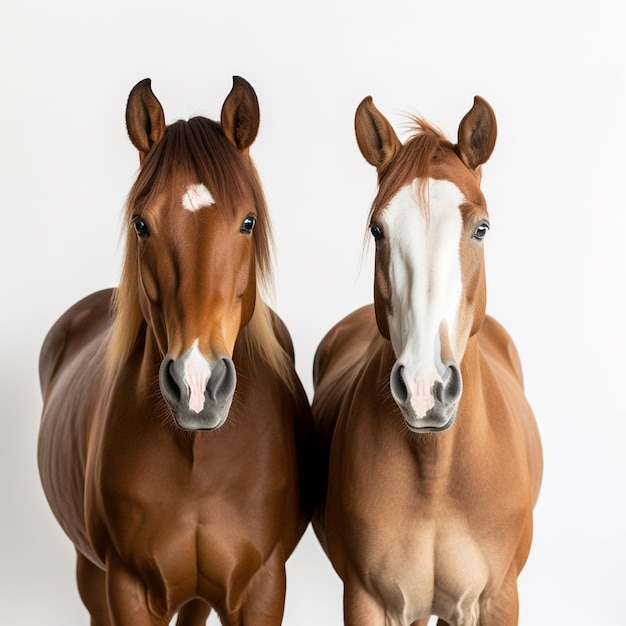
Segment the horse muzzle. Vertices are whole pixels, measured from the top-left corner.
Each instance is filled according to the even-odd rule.
[[[234,363],[229,357],[222,356],[209,363],[195,347],[178,358],[165,357],[159,371],[159,381],[162,394],[178,426],[185,430],[215,430],[224,424],[228,416],[237,381]]]
[[[409,430],[418,433],[425,433],[441,431],[450,427],[454,422],[462,390],[462,379],[459,367],[454,363],[447,363],[443,376],[410,376],[401,362],[396,362],[392,369],[390,383],[392,395],[399,407]]]

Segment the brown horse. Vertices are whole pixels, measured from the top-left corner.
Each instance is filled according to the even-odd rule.
[[[313,426],[307,398],[294,369],[291,339],[283,323],[261,298],[257,280],[270,280],[271,232],[262,189],[248,152],[260,124],[256,94],[247,82],[235,76],[232,89],[223,104],[220,123],[199,117],[165,126],[163,111],[146,78],[130,92],[126,114],[128,133],[140,156],[141,167],[128,199],[124,224],[126,248],[119,288],[95,293],[74,305],[56,322],[45,340],[39,363],[44,403],[38,453],[42,484],[53,512],[76,548],[78,589],[95,625],[167,625],[176,614],[178,626],[204,625],[213,606],[224,625],[280,625],[285,595],[285,564],[309,522],[311,504],[303,476]]]
[[[543,457],[535,420],[523,392],[520,363],[513,342],[501,326],[485,314],[485,282],[483,240],[489,227],[485,200],[480,190],[481,166],[490,156],[496,141],[496,121],[491,107],[479,97],[461,122],[456,146],[423,120],[416,120],[417,131],[403,146],[388,121],[367,97],[357,109],[355,122],[358,144],[367,161],[377,168],[379,187],[368,219],[376,247],[374,303],[351,314],[335,326],[322,341],[315,356],[313,414],[327,461],[327,491],[313,517],[315,531],[344,584],[344,623],[358,626],[423,625],[435,614],[440,624],[498,626],[518,624],[517,580],[531,546],[533,507],[539,492]]]

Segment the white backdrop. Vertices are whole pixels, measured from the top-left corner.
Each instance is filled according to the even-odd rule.
[[[375,172],[360,156],[353,133],[354,110],[368,94],[402,133],[403,112],[421,113],[455,139],[458,123],[478,93],[491,102],[499,122],[498,144],[483,173],[492,226],[487,242],[488,310],[511,331],[523,359],[528,394],[537,416],[545,448],[545,475],[531,556],[521,579],[521,625],[624,625],[626,490],[625,328],[624,177],[626,54],[619,2],[522,1],[318,0],[310,4],[277,0],[163,1],[4,0],[0,9],[1,124],[0,149],[1,298],[0,359],[0,623],[15,626],[88,624],[88,618],[75,590],[73,550],[46,506],[36,470],[36,440],[41,403],[37,377],[38,350],[48,327],[70,304],[92,291],[116,284],[121,258],[118,236],[121,209],[139,162],[126,134],[123,115],[127,96],[134,83],[149,76],[169,122],[201,113],[216,120],[235,73],[253,84],[261,105],[261,128],[252,152],[267,194],[276,233],[277,290],[274,305],[292,331],[299,372],[310,394],[312,352],[327,329],[345,313],[371,300],[372,253],[361,254],[367,212],[375,189]],[[310,531],[288,563],[287,626],[341,625],[341,586]]]

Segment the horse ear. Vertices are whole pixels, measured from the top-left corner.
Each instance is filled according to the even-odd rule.
[[[495,115],[490,105],[479,96],[475,96],[473,107],[463,118],[458,128],[458,150],[461,158],[467,167],[474,170],[487,161],[494,149],[497,133],[497,127]]]
[[[355,116],[355,127],[357,142],[361,152],[366,160],[380,172],[391,160],[401,147],[401,143],[391,125],[375,106],[371,96],[367,96],[358,106]]]
[[[240,152],[245,152],[255,140],[259,128],[260,116],[258,100],[255,92],[251,85],[243,78],[234,75],[233,80],[233,87],[224,102],[221,113],[221,125],[226,136]]]
[[[138,83],[132,90],[129,96],[126,109],[126,123],[129,136],[133,144],[138,150],[140,154],[140,162],[146,156],[154,144],[161,139],[165,131],[165,122],[162,106],[151,90],[151,80],[147,78]]]

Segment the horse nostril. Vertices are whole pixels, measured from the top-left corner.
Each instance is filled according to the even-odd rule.
[[[234,364],[230,358],[223,357],[216,361],[212,369],[211,374],[206,389],[209,396],[212,400],[218,403],[228,400],[234,392],[236,384],[236,373]]]
[[[433,386],[433,396],[438,402],[442,402],[443,400],[444,390],[444,386],[441,382],[437,381],[436,381]]]
[[[409,395],[408,389],[404,380],[404,366],[397,363],[393,365],[390,381],[390,385],[393,397],[398,402],[402,404],[407,403]]]
[[[163,394],[169,401],[177,403],[181,401],[181,386],[177,379],[178,378],[178,374],[176,370],[176,363],[174,359],[168,357],[163,362],[160,368],[159,375],[159,382]]]
[[[451,404],[459,400],[462,392],[462,376],[459,367],[453,363],[448,363],[443,389],[442,400],[447,403]]]

